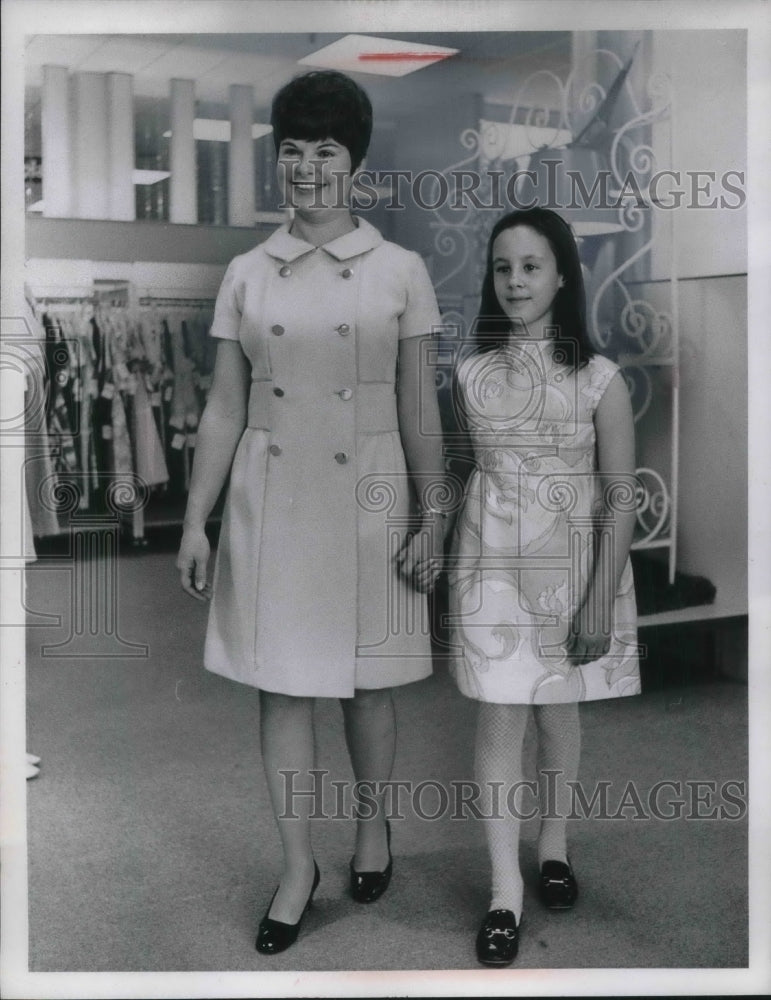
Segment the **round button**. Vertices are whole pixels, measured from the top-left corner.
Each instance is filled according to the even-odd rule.
[[[347,336],[350,332],[350,326],[346,323],[342,323],[337,328],[337,332],[342,336]]]
[[[338,391],[338,394],[341,400],[348,401],[352,398],[353,394],[352,390],[348,388],[343,389]]]
[[[283,397],[285,394],[284,390],[276,386],[273,390],[273,394],[278,397]]]
[[[337,463],[343,465],[341,464],[346,464],[348,460],[348,455],[344,452],[337,452],[334,457]]]
[[[279,271],[279,275],[282,277],[286,277],[290,276],[292,272],[290,267],[284,264]]]
[[[279,336],[283,335],[285,331],[284,327],[278,324],[276,324],[271,327],[271,331],[274,335]]]
[[[269,448],[270,454],[277,456],[281,454],[282,450],[280,446],[276,444],[272,444]]]
[[[345,268],[341,273],[343,278],[348,279],[352,277],[354,273],[352,268]]]

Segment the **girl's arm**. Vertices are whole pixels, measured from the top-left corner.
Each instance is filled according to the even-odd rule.
[[[210,548],[205,532],[206,521],[226,481],[237,445],[246,423],[250,374],[250,366],[238,341],[222,339],[218,343],[212,384],[197,432],[195,455],[184,523],[183,536],[176,564],[179,570],[183,589],[198,600],[208,599],[209,593],[206,578]]]
[[[634,509],[619,510],[606,502],[616,489],[622,494],[631,489],[635,470],[634,422],[630,400],[622,374],[618,371],[611,380],[595,412],[595,423],[598,469],[603,507],[599,514],[612,519],[611,532],[600,531],[595,557],[593,575],[589,582],[584,602],[573,621],[574,631],[568,642],[571,659],[577,663],[590,662],[607,653],[610,648],[613,606],[621,577],[629,555],[636,518]]]
[[[400,340],[399,348],[399,375],[397,387],[397,406],[401,439],[409,472],[421,507],[426,508],[428,497],[445,482],[441,424],[436,392],[434,370],[425,360],[429,336],[416,336]],[[436,565],[441,565],[446,519],[436,512],[424,510],[421,531],[411,537],[399,555],[401,569],[406,577],[413,579],[418,590],[430,589],[437,572]]]

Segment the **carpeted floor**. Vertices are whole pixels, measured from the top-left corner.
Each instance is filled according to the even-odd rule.
[[[429,680],[396,691],[399,737],[395,778],[425,783],[418,801],[404,800],[404,820],[393,820],[394,878],[388,893],[374,906],[358,906],[346,896],[347,866],[354,839],[350,818],[318,820],[313,841],[323,879],[296,946],[270,959],[254,951],[256,925],[270,899],[280,866],[280,854],[260,761],[257,692],[207,673],[200,667],[206,610],[180,593],[172,553],[154,552],[122,559],[115,579],[73,582],[68,560],[42,560],[28,569],[28,747],[42,757],[41,774],[28,784],[29,905],[30,971],[475,969],[474,934],[488,902],[489,871],[482,831],[472,818],[451,818],[456,782],[471,778],[475,705],[459,695],[441,666]],[[608,818],[575,819],[569,832],[571,857],[582,888],[574,912],[544,912],[536,898],[535,824],[524,823],[522,860],[527,886],[518,968],[733,968],[747,965],[747,686],[711,677],[702,683],[658,687],[634,698],[582,706],[583,748],[580,776],[587,795],[606,784]],[[318,766],[330,770],[329,780],[350,780],[338,702],[319,701],[316,710]],[[78,620],[71,593],[91,585],[91,612],[105,624],[93,636]],[[650,798],[662,781],[661,806],[679,797],[686,803],[678,819],[652,816]],[[97,586],[115,598],[95,611]],[[438,799],[438,785],[450,792],[446,805]],[[42,615],[61,615],[59,626]],[[527,742],[532,777],[532,741]]]

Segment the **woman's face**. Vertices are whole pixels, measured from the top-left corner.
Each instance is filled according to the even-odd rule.
[[[493,245],[493,265],[494,287],[498,301],[504,313],[512,322],[515,332],[527,333],[529,327],[534,335],[540,335],[542,326],[551,324],[553,303],[558,291],[565,283],[558,271],[556,258],[547,238],[529,226],[520,225],[506,230],[499,234]]]
[[[348,149],[333,139],[305,140],[287,138],[281,141],[278,152],[277,173],[285,204],[301,211],[309,211],[348,208],[351,185],[351,158]]]

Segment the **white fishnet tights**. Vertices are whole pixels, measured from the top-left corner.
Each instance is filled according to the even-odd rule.
[[[476,779],[481,788],[480,805],[492,868],[492,896],[489,909],[510,909],[519,922],[522,910],[523,883],[519,865],[519,837],[520,819],[506,804],[507,791],[522,780],[522,749],[530,706],[481,703],[479,707],[475,756]],[[566,860],[565,818],[570,811],[570,792],[567,782],[576,780],[580,750],[580,730],[577,704],[532,706],[538,737],[539,801],[541,820],[538,842],[539,865],[546,860]],[[513,802],[521,809],[529,803],[520,793]]]

